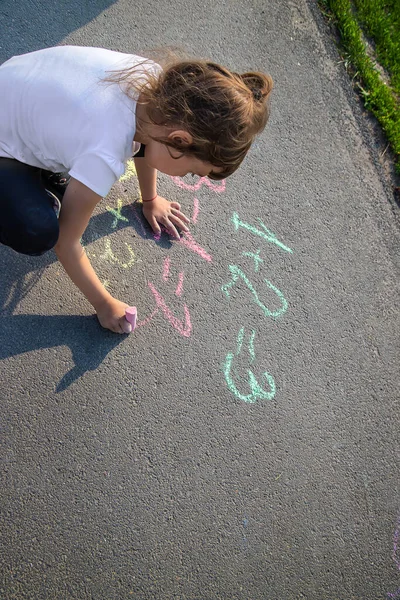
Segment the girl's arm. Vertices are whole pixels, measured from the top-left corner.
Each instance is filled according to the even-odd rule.
[[[176,202],[170,202],[164,198],[157,195],[157,170],[147,165],[144,158],[134,158],[143,204],[143,213],[152,228],[154,233],[159,234],[161,231],[159,224],[163,225],[175,238],[180,239],[180,236],[176,228],[177,225],[182,231],[188,231],[186,224],[191,221],[180,211],[180,204]]]
[[[100,322],[102,326],[118,333],[129,333],[131,328],[125,317],[125,309],[129,306],[113,298],[100,282],[80,242],[96,204],[102,199],[86,186],[75,179],[71,179],[63,198],[59,221],[60,229],[59,238],[55,248],[57,256],[70,278],[82,292],[95,309]]]
[[[147,165],[143,157],[137,158],[134,157],[134,161],[138,179],[141,192],[142,199],[145,201],[150,199],[157,195],[157,170],[154,168]]]

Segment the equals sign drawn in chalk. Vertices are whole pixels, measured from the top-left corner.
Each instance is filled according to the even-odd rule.
[[[126,320],[130,323],[132,327],[133,332],[136,326],[137,314],[137,308],[135,307],[130,307],[126,309],[125,314]]]

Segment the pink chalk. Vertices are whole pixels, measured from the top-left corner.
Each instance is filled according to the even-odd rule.
[[[181,296],[182,294],[183,282],[184,274],[185,273],[181,272],[179,274],[179,279],[177,287],[175,293],[177,296]]]
[[[163,280],[166,281],[168,280],[170,267],[170,258],[168,257],[167,256],[164,260],[163,276]]]
[[[198,216],[199,212],[199,201],[195,196],[193,199],[193,204],[194,204],[193,208],[193,212],[192,219],[193,223],[197,223]]]
[[[125,312],[125,316],[127,320],[132,326],[132,331],[134,330],[136,326],[137,314],[137,308],[135,307],[128,307]]]

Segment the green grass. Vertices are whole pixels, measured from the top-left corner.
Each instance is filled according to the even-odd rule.
[[[361,25],[368,36],[375,42],[376,50],[376,55],[379,62],[388,72],[390,76],[392,86],[396,93],[400,95],[400,4],[399,0],[389,0],[378,2],[375,0],[354,0],[354,2]]]
[[[366,107],[376,116],[383,129],[396,157],[397,169],[400,173],[400,104],[399,100],[400,88],[400,0],[354,0],[353,4],[350,0],[318,0],[322,10],[334,19],[339,31],[341,39],[341,47],[346,65],[351,66],[350,70],[354,77]],[[364,42],[363,34],[371,40],[375,55],[372,59],[368,56],[366,43]],[[384,81],[376,62],[384,68],[387,74]]]

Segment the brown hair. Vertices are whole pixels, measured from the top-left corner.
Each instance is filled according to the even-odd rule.
[[[182,153],[189,154],[222,169],[222,173],[210,173],[209,178],[217,180],[223,179],[234,172],[242,162],[256,135],[264,129],[269,117],[269,97],[273,87],[273,82],[270,76],[259,72],[249,72],[239,75],[215,63],[202,60],[182,60],[168,66],[155,76],[137,77],[137,68],[133,67],[118,72],[106,80],[124,84],[124,90],[129,96],[137,99],[140,93],[140,102],[147,105],[147,113],[151,122],[158,125],[178,126],[189,132],[193,139],[193,143],[188,146],[176,140],[171,141],[166,138],[153,138],[158,141]]]

